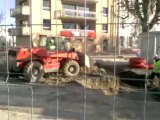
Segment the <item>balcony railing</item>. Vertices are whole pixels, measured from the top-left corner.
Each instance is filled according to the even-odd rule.
[[[99,0],[85,0],[88,2],[97,2]]]
[[[87,11],[75,10],[68,9],[64,9],[61,11],[56,11],[56,12],[57,17],[68,17],[73,18],[88,19],[96,19],[96,12]]]
[[[29,6],[21,6],[14,8],[10,10],[10,15],[11,17],[15,17],[19,15],[30,15],[30,11]]]
[[[84,3],[86,1],[84,0],[62,0],[62,2],[66,2],[79,3]],[[97,3],[99,1],[97,0],[86,0],[87,5],[89,3]]]

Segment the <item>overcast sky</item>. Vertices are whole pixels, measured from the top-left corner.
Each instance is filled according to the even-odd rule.
[[[15,7],[15,0],[0,0],[0,14],[2,10],[5,16],[5,10],[6,12],[6,21],[7,25],[9,25],[13,23],[15,23],[15,19],[11,17],[10,16],[10,9]],[[5,24],[5,18],[1,23],[1,24]],[[5,2],[6,4],[6,11],[5,8]]]

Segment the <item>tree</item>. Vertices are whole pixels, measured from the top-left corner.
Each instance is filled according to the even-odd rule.
[[[126,11],[135,18],[138,19],[139,22],[141,26],[142,32],[147,32],[151,30],[154,26],[154,25],[158,23],[160,16],[160,0],[120,0],[120,2],[119,3],[121,8],[125,8]],[[126,18],[128,17],[128,13],[127,16],[123,17]]]

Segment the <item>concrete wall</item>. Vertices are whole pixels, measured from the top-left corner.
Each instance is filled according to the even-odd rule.
[[[141,57],[146,58],[144,59],[148,60],[148,63],[153,63],[153,58],[156,53],[159,57],[160,55],[160,32],[150,32],[148,33],[144,33],[140,34],[139,38],[140,42]]]
[[[99,1],[96,6],[97,18],[96,25],[97,41],[100,45],[102,41],[103,42],[104,38],[105,40],[109,40],[108,43],[109,43],[108,46],[108,50],[110,50],[114,47],[116,46],[117,32],[118,19],[115,14],[117,14],[117,4],[115,0],[99,0]],[[107,24],[108,26],[108,30],[105,34],[102,29],[102,24]],[[104,7],[108,7],[108,15],[106,16],[102,14],[103,8]]]
[[[62,23],[61,19],[59,19],[55,16],[54,12],[55,14],[55,11],[60,10],[62,10],[63,5],[62,7],[62,1],[60,0],[51,0],[51,6],[52,4],[51,8],[52,14],[51,13],[52,25],[52,31],[53,35],[59,35],[61,30],[63,29]]]
[[[57,0],[51,0],[51,10],[49,11],[43,10],[43,1],[41,0],[32,0],[32,25],[33,23],[32,28],[32,34],[38,33],[39,35],[39,33],[48,34],[56,35],[59,34],[62,29],[62,23],[60,19],[57,19],[57,21],[54,13],[55,11],[60,9],[60,10],[62,9],[62,5],[61,1]],[[43,19],[51,19],[51,30],[43,30]],[[36,6],[36,11],[35,8],[35,4]]]
[[[19,47],[27,47],[31,46],[30,41],[30,37],[28,36],[17,36],[16,39],[16,46]]]
[[[43,0],[33,0],[31,1],[32,5],[32,12],[31,10],[32,17],[31,15],[32,21],[32,33],[38,33],[42,31],[43,26],[41,25],[43,25],[43,21],[42,17],[43,11],[42,4],[43,6],[42,1]]]

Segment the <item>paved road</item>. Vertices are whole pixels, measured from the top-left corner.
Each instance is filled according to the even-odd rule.
[[[59,120],[83,120],[85,115],[86,120],[113,120],[113,114],[114,116],[114,120],[143,120],[145,115],[146,119],[144,120],[159,120],[160,116],[159,112],[160,110],[160,104],[156,95],[147,94],[146,98],[147,102],[144,102],[145,94],[142,90],[137,92],[133,91],[121,91],[118,95],[114,96],[108,96],[104,95],[101,91],[97,90],[85,89],[80,85],[76,84],[69,84],[64,87],[58,87],[58,92],[55,86],[48,87],[50,86],[32,86],[33,90],[33,118],[37,120],[55,120],[57,117],[57,112]],[[9,102],[10,118],[18,120],[21,119],[26,120],[30,118],[32,98],[31,91],[30,87],[18,86],[9,86],[10,90],[9,95]],[[8,106],[8,91],[7,86],[2,85],[0,88],[0,107],[4,115],[1,115],[1,119],[6,120],[8,116],[8,112],[3,109]],[[86,109],[85,106],[85,94],[86,96]],[[144,115],[144,108],[146,110]],[[144,107],[145,104],[145,108]]]

